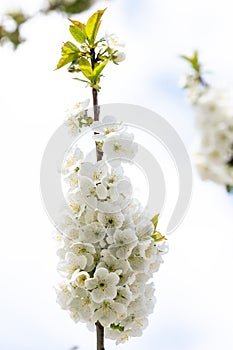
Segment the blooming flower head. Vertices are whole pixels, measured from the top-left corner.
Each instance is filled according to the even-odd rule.
[[[79,151],[75,152],[75,147],[66,155],[64,175],[68,185],[67,210],[59,227],[58,270],[64,283],[57,291],[58,301],[64,309],[68,310],[72,319],[76,322],[85,322],[91,329],[97,320],[104,326],[106,336],[115,339],[117,343],[123,342],[132,336],[139,336],[148,323],[148,316],[154,307],[153,288],[150,283],[153,272],[157,270],[163,261],[161,256],[165,250],[161,244],[155,242],[153,235],[155,228],[154,224],[144,213],[139,202],[133,198],[133,188],[130,180],[125,174],[122,164],[126,159],[130,160],[136,155],[137,147],[132,134],[128,133],[120,124],[110,126],[110,122],[116,120],[108,117],[109,128],[98,125],[99,138],[103,144],[104,159],[95,163],[86,162]],[[112,159],[117,159],[118,164],[112,164]]]
[[[117,285],[119,281],[119,277],[118,276],[115,272],[111,272],[109,273],[107,269],[99,267],[96,271],[93,278],[88,279],[85,281],[85,285],[87,289],[91,291],[92,298],[94,302],[99,303],[100,303],[107,299],[113,299],[116,297],[117,293],[117,289],[116,285]]]

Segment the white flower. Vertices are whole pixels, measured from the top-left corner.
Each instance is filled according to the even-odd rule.
[[[125,60],[126,58],[126,56],[124,52],[122,52],[118,51],[116,54],[116,58],[113,60],[117,63],[119,63]]]
[[[151,283],[146,285],[145,288],[144,297],[145,303],[145,307],[148,313],[149,314],[153,313],[156,300],[154,293],[155,293],[155,288],[153,282]]]
[[[138,318],[134,313],[121,323],[123,325],[125,329],[125,333],[131,336],[141,336],[142,332],[142,330],[146,328],[148,325],[148,319],[145,317]]]
[[[88,279],[85,281],[85,285],[87,289],[91,291],[91,295],[94,302],[99,303],[107,299],[113,299],[115,298],[117,294],[117,290],[116,286],[119,282],[119,278],[117,274],[113,272],[109,273],[107,269],[101,267],[96,270],[96,271],[93,278]]]
[[[102,200],[106,199],[108,195],[108,191],[106,187],[101,183],[99,184],[97,184],[96,191],[96,193],[98,197],[98,199]]]
[[[87,99],[81,102],[79,102],[73,106],[73,107],[70,111],[70,112],[72,115],[76,115],[85,110],[86,110],[90,102],[90,99]]]
[[[78,176],[78,172],[74,171],[74,172],[69,174],[68,176],[64,178],[65,182],[70,186],[70,190],[74,190],[78,188],[79,180]]]
[[[113,243],[110,248],[110,251],[115,253],[113,254],[115,254],[117,258],[123,259],[127,259],[130,255],[133,249],[137,244],[138,239],[134,231],[130,229],[126,229],[124,230],[116,230],[116,231],[113,236]]]
[[[70,289],[68,285],[64,282],[60,282],[55,288],[57,296],[57,302],[61,307],[63,309],[67,309],[69,305],[72,300],[72,294]]]
[[[86,207],[84,213],[83,211],[82,219],[82,223],[85,224],[89,224],[95,222],[93,221],[97,221],[97,212],[94,210],[88,207]]]
[[[116,34],[112,33],[111,34],[107,33],[105,35],[105,39],[107,43],[110,48],[115,49],[120,47],[124,47],[125,45],[118,37]]]
[[[111,168],[111,173],[108,173],[106,177],[103,178],[103,184],[106,186],[112,187],[116,187],[119,182],[123,179],[124,179],[123,168],[121,167]]]
[[[94,313],[93,321],[94,320],[95,321],[99,320],[100,323],[105,327],[106,327],[113,323],[118,319],[122,319],[127,316],[126,315],[126,311],[125,306],[121,304],[111,300],[105,300],[98,306]]]
[[[62,166],[62,173],[65,175],[73,172],[78,168],[80,167],[80,164],[83,159],[83,153],[79,148],[75,147],[70,150],[68,154],[65,158],[64,162]]]
[[[85,283],[86,279],[90,277],[88,273],[84,271],[81,271],[77,270],[72,274],[71,281],[72,286],[77,287],[83,288],[85,287]]]
[[[96,186],[94,182],[89,178],[88,177],[80,176],[79,178],[81,191],[82,193],[83,198],[88,205],[89,206],[93,209],[95,209],[99,206],[97,206],[97,201]]]
[[[132,160],[136,154],[138,148],[137,144],[133,141],[134,137],[133,135],[125,132],[120,132],[122,133],[117,133],[111,134],[107,136],[104,142],[103,149],[104,155],[109,162],[109,160],[120,159],[122,160],[127,159]]]
[[[93,305],[91,296],[89,292],[85,290],[81,289],[78,289],[76,295],[70,303],[69,305],[69,309],[72,313],[72,315],[78,314],[79,317],[82,322],[91,322],[93,315],[94,310],[93,309]]]
[[[124,218],[123,214],[121,213],[103,213],[99,212],[98,215],[98,220],[102,223],[105,228],[113,229],[120,228],[123,222]]]
[[[132,194],[132,185],[129,179],[125,178],[122,178],[118,183],[116,187],[119,194],[120,195],[124,198],[127,197],[129,200]]]
[[[70,208],[74,214],[76,218],[81,216],[85,209],[85,204],[83,201],[82,195],[80,190],[79,190],[75,192],[69,192],[67,198],[69,203],[68,203]],[[76,227],[78,225],[77,221],[76,223]]]
[[[105,330],[105,334],[106,338],[114,340],[116,340],[116,344],[119,345],[117,344],[123,343],[128,340],[128,338],[124,331],[122,326],[122,331],[118,329],[120,327],[113,328],[114,326],[111,327],[107,327]]]
[[[80,176],[84,176],[90,179],[93,183],[97,183],[101,181],[107,174],[108,169],[106,164],[102,161],[100,161],[95,164],[88,162],[83,163],[81,166],[79,173]]]
[[[72,134],[75,135],[79,134],[82,128],[91,125],[93,121],[93,119],[87,115],[87,108],[89,103],[89,99],[82,102],[77,103],[73,108],[68,111],[67,112],[67,119],[65,123],[69,128]]]
[[[130,266],[127,260],[119,259],[114,256],[111,254],[110,254],[109,250],[104,250],[106,251],[102,251],[103,258],[102,256],[100,263],[96,266],[100,267],[104,267],[110,272],[115,272],[118,274],[125,274],[130,268]]]
[[[133,250],[131,254],[128,259],[129,262],[131,267],[134,271],[141,272],[147,272],[148,268],[148,263],[141,255],[140,249],[137,245]]]
[[[72,252],[67,252],[65,255],[65,259],[58,264],[58,269],[61,271],[68,272],[72,272],[76,270],[77,269],[83,269],[86,267],[87,263],[87,259],[85,255],[81,255],[79,256],[75,254]]]
[[[117,119],[113,116],[105,116],[102,121],[94,122],[91,126],[94,132],[93,139],[99,141],[103,141],[108,134],[116,132],[123,130],[125,128],[124,127],[123,123],[117,121]]]
[[[125,273],[121,273],[119,276],[120,280],[118,285],[120,286],[131,285],[135,280],[136,276],[135,272],[131,269],[131,266],[130,269]]]
[[[125,287],[119,286],[117,289],[117,295],[115,299],[115,301],[121,304],[127,305],[132,301],[133,297],[133,295],[128,285],[124,286]]]
[[[144,220],[140,222],[136,225],[136,229],[137,235],[140,241],[141,240],[147,239],[153,234],[154,230],[154,226],[150,220],[142,219]]]
[[[71,213],[67,211],[63,218],[63,220],[59,225],[58,223],[58,227],[57,227],[60,233],[69,239],[73,240],[78,239],[79,235],[79,231],[80,231],[78,222],[74,220],[76,219],[71,215]]]
[[[105,237],[106,231],[104,227],[101,223],[97,222],[93,222],[93,223],[87,225],[83,227],[82,226],[82,230],[80,233],[80,239],[82,242],[91,243],[95,243],[99,242]]]
[[[86,268],[84,269],[88,272],[92,271],[92,270],[94,267],[94,256],[96,252],[95,248],[92,244],[86,243],[74,243],[71,248],[72,252],[80,259],[81,257],[83,260],[86,259],[86,265],[82,268],[81,266],[81,270],[82,269]]]
[[[147,282],[150,276],[146,273],[138,273],[135,278],[134,282],[129,287],[134,297],[139,297],[139,296],[144,294],[146,286],[146,282]]]

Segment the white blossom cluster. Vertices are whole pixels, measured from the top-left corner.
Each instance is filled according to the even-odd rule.
[[[88,111],[87,108],[89,104],[90,100],[88,99],[74,105],[73,108],[69,109],[67,112],[67,117],[65,123],[69,128],[69,131],[75,136],[81,132],[84,128],[89,126],[93,123],[93,119],[88,115]]]
[[[220,87],[214,87],[206,85],[202,85],[188,76],[185,87],[187,91],[188,102],[192,104],[195,114],[195,121],[198,132],[197,140],[195,144],[194,161],[202,179],[207,180],[207,179],[226,186],[233,187],[233,91]]]
[[[162,261],[162,256],[167,250],[166,244],[162,241],[164,237],[156,231],[157,220],[152,220],[146,216],[140,205],[133,197],[133,192],[130,180],[124,174],[122,165],[125,159],[133,159],[137,150],[137,146],[132,135],[120,124],[113,125],[114,118],[107,117],[104,124],[96,124],[98,132],[95,136],[102,144],[104,155],[103,160],[93,163],[85,161],[81,151],[75,147],[65,158],[63,173],[69,187],[68,194],[68,206],[57,233],[59,262],[58,267],[61,279],[56,289],[58,302],[62,308],[69,311],[70,315],[75,322],[81,321],[87,324],[91,330],[98,320],[105,328],[106,337],[113,339],[118,343],[123,342],[130,337],[140,336],[148,321],[148,316],[153,310],[155,302],[153,281],[151,281],[154,272],[158,271]],[[105,127],[108,120],[109,126]]]

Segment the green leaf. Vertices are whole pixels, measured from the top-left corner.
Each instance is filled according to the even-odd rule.
[[[156,214],[151,220],[152,224],[153,222],[154,228],[154,232],[151,236],[154,240],[156,242],[160,242],[166,240],[167,240],[165,236],[163,236],[160,232],[156,230],[158,224],[159,216],[161,214]]]
[[[59,61],[57,65],[56,69],[58,69],[64,66],[69,63],[74,61],[78,59],[79,57],[80,50],[78,49],[76,45],[75,45],[69,41],[63,45],[61,50],[62,54],[62,56]]]
[[[62,54],[67,54],[76,53],[80,51],[76,45],[69,41],[65,43],[62,48]]]
[[[193,56],[189,57],[185,55],[183,55],[179,56],[191,64],[192,68],[198,73],[202,72],[201,71],[201,65],[199,61],[199,57],[198,52],[196,49],[193,54]]]
[[[87,38],[88,36],[89,40],[95,40],[96,37],[101,23],[101,20],[102,16],[106,9],[102,10],[99,10],[96,12],[88,19],[85,30],[86,30]]]
[[[159,216],[160,214],[159,213],[155,215],[151,220],[152,224],[153,222],[154,228],[156,230],[158,222]]]
[[[90,67],[92,70],[90,62],[88,61],[89,60],[84,57],[81,57],[79,61],[79,63],[80,65]]]
[[[86,34],[85,29],[85,24],[84,24],[78,21],[74,20],[73,20],[69,18],[69,21],[74,25],[80,29],[84,34]]]
[[[160,233],[161,232],[155,231],[154,234],[153,233],[151,237],[156,241],[154,242],[161,242],[167,240],[167,238]]]
[[[192,59],[189,57],[185,55],[181,55],[179,56],[190,63],[192,62]]]
[[[73,54],[66,54],[61,57],[56,67],[56,69],[59,69],[71,62],[75,60],[76,58],[77,60],[77,53]]]
[[[84,43],[86,39],[86,35],[81,31],[79,27],[72,25],[70,25],[69,28],[71,34],[76,41],[82,44],[83,43]]]
[[[91,66],[89,62],[86,58],[81,58],[79,61],[79,68],[84,75],[87,79],[92,80],[93,71]]]
[[[103,70],[109,61],[110,60],[107,60],[95,66],[94,70],[93,75],[95,79],[99,78],[99,77],[101,74]]]

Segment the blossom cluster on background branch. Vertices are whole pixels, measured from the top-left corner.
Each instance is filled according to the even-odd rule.
[[[204,180],[210,180],[225,186],[227,192],[233,192],[233,93],[232,89],[220,86],[214,86],[208,83],[204,77],[204,71],[199,59],[197,50],[192,57],[180,56],[191,65],[191,71],[186,75],[182,81],[182,87],[186,90],[188,102],[191,104],[195,113],[195,121],[198,131],[198,135],[196,139],[194,161],[199,173]]]

